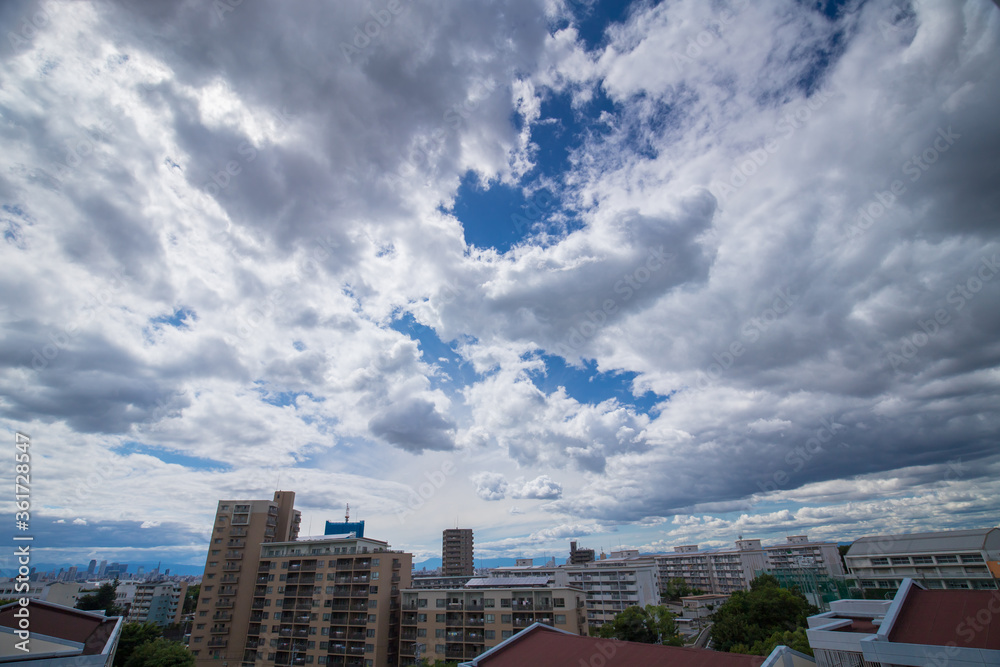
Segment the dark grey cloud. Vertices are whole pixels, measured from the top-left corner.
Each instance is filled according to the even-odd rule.
[[[425,450],[449,450],[455,447],[454,440],[455,424],[437,410],[433,403],[419,398],[410,398],[396,403],[382,410],[371,419],[368,425],[372,434],[404,450],[418,452]]]

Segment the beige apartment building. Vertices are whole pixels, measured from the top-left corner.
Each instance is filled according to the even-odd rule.
[[[443,531],[442,546],[442,576],[472,576],[474,572],[474,544],[473,531],[469,529],[447,529]]]
[[[402,591],[402,607],[400,665],[416,665],[423,659],[434,661],[472,659],[509,638],[515,633],[537,622],[577,634],[587,635],[586,595],[582,589],[563,586],[550,586],[549,576],[540,576],[472,578],[462,589],[412,589]]]
[[[139,583],[136,588],[134,596],[128,612],[127,622],[143,623],[148,622],[163,626],[181,622],[183,611],[184,601],[188,586],[187,582],[165,581]]]
[[[400,609],[400,590],[410,586],[412,554],[390,550],[388,543],[368,538],[322,536],[261,545],[260,558],[253,581],[250,623],[247,632],[245,664],[288,666],[317,664],[338,667],[377,667],[398,665]]]
[[[247,635],[258,570],[261,543],[292,541],[298,536],[300,513],[293,509],[294,492],[277,491],[272,500],[222,500],[218,503],[189,646],[199,667],[229,663],[228,667],[254,664],[256,651],[249,660],[244,660]]]

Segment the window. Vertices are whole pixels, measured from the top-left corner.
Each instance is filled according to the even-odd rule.
[[[871,558],[871,565],[875,566],[884,565],[888,565],[888,558]]]
[[[511,606],[511,600],[509,599],[501,599],[501,607],[508,608]]]
[[[368,622],[371,623],[376,623],[376,615],[374,614],[369,614],[368,617]]]
[[[444,614],[436,614],[436,622],[439,623],[445,623],[446,621],[446,615]]]
[[[417,602],[417,606],[420,608],[424,608],[428,606],[428,600],[425,598],[419,598]]]
[[[558,624],[565,624],[566,622],[566,615],[562,614],[556,614],[554,618],[555,618],[555,623]]]
[[[485,623],[495,623],[495,614],[485,614]]]
[[[329,642],[327,641],[321,641],[319,646],[320,650],[327,650]]]
[[[911,563],[909,557],[891,557],[890,562],[894,565],[907,565]]]
[[[421,614],[417,614],[418,623],[419,622],[426,622],[427,620],[427,614],[425,613],[419,613]]]
[[[491,640],[495,639],[495,630],[485,630],[485,639]]]
[[[982,556],[978,554],[974,554],[970,555],[962,555],[961,558],[962,563],[983,563],[984,561]]]
[[[495,607],[495,599],[493,598],[485,598],[484,601],[484,607],[492,608]]]
[[[199,616],[202,617],[207,616],[208,612],[207,610],[201,610],[203,611],[199,611]]]
[[[508,630],[502,630],[501,633],[501,638],[503,639],[507,639],[511,637],[512,635],[512,631]]]
[[[912,559],[913,564],[933,564],[933,558],[929,556],[913,556]]]
[[[374,652],[374,645],[372,644],[365,644],[365,649],[364,647],[365,652]]]
[[[447,604],[447,600],[443,598],[439,598],[435,600],[436,605],[434,605],[438,608],[445,608]]]
[[[308,641],[307,644],[307,649],[314,649],[315,647],[316,642],[314,641]]]
[[[937,563],[957,563],[958,561],[957,556],[951,555],[947,556],[936,556]]]
[[[319,656],[317,659],[317,663],[320,664],[326,664],[327,662],[328,656],[322,655],[324,656]]]
[[[445,636],[445,630],[440,628],[435,630],[435,638],[444,638]]]
[[[214,540],[214,544],[221,544],[222,538],[215,538]]]
[[[501,623],[504,624],[510,624],[512,616],[509,614],[504,614],[502,615],[501,616]]]
[[[323,627],[321,630],[321,634],[324,636],[328,636],[329,634],[330,628],[328,627]]]
[[[418,628],[417,631],[417,636],[420,637],[425,637],[427,636],[427,632],[426,628]]]
[[[378,558],[373,558],[371,561],[372,567],[378,567],[380,564],[380,559]]]
[[[203,637],[199,636],[197,636],[193,638],[193,639],[195,643],[199,643],[202,641]]]
[[[371,575],[372,580],[378,580],[379,578],[379,572],[376,571],[372,573],[372,577]]]
[[[445,652],[445,646],[443,645],[435,645],[435,652],[437,653],[444,654]]]
[[[323,621],[330,621],[331,619],[331,613],[327,612],[328,613],[323,613]]]
[[[366,630],[366,637],[370,638],[374,638],[376,635],[376,630],[371,628]]]
[[[206,626],[206,624],[202,623],[196,625],[196,629],[201,630],[205,628]]]
[[[565,599],[563,598],[554,598],[553,601],[555,607],[565,607]]]
[[[370,599],[368,605],[370,609],[376,608],[377,606],[377,600],[375,599]]]
[[[377,594],[378,592],[378,586],[370,586],[369,589],[369,593],[372,594]]]

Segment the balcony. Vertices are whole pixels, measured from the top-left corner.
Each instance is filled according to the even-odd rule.
[[[218,625],[210,627],[210,633],[218,635],[221,634],[229,634],[230,630],[229,626],[225,625]]]
[[[212,616],[212,620],[217,621],[232,621],[232,614],[228,612],[215,612]]]
[[[230,574],[226,574],[221,577],[220,582],[223,584],[234,584],[238,583],[239,579],[238,575]]]
[[[222,569],[225,572],[238,572],[241,568],[241,563],[237,561],[233,560],[225,563]]]
[[[208,642],[207,646],[210,648],[225,648],[228,643],[228,639],[214,638]]]
[[[215,606],[218,609],[229,609],[233,608],[234,604],[232,599],[221,598],[216,601]]]
[[[241,560],[243,557],[243,551],[227,551],[224,557],[228,560]]]

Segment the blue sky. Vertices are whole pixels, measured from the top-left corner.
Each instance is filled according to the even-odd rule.
[[[312,6],[145,4],[19,1],[0,6],[0,21],[15,28],[0,50],[1,230],[0,418],[6,431],[32,435],[32,520],[40,562],[165,561],[196,568],[203,562],[216,501],[294,491],[307,528],[341,516],[347,502],[373,535],[423,558],[438,556],[440,531],[457,523],[475,529],[479,557],[562,555],[570,543],[661,551],[683,543],[726,548],[740,534],[776,544],[792,533],[841,542],[866,534],[995,525],[1000,473],[996,331],[1000,331],[997,210],[1000,11],[988,0],[928,3],[881,0],[645,3],[506,0],[494,3],[409,2],[365,44],[352,43],[374,5],[354,1]]]

